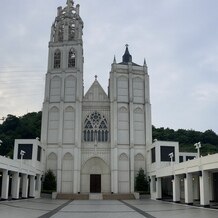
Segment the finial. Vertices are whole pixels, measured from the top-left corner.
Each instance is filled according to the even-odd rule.
[[[99,76],[95,75],[95,81],[97,81],[97,77]]]
[[[72,0],[67,0],[67,3],[65,3],[69,6],[67,7],[70,7],[74,5],[74,1]]]
[[[114,54],[114,58],[113,63],[116,64],[116,58]]]
[[[148,67],[147,66],[146,59],[144,57],[144,66]]]
[[[129,45],[128,44],[124,45],[126,46],[127,49]]]

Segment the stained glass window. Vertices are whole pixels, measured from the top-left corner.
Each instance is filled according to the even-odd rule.
[[[96,111],[87,116],[84,123],[84,141],[90,142],[88,141],[95,142],[93,141],[103,142],[107,142],[109,137],[108,138],[108,134],[109,134],[107,121],[104,115],[102,115]]]

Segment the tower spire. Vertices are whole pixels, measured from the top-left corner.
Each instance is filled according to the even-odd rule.
[[[130,45],[126,44],[126,46],[125,44],[126,48],[125,52],[123,56],[123,62],[125,63],[132,62],[132,57],[129,52],[128,47]]]

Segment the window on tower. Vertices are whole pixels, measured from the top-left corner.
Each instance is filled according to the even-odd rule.
[[[109,137],[108,138],[109,133],[108,128],[108,124],[106,119],[105,116],[102,115],[96,111],[87,116],[84,123],[84,141],[89,142],[107,142]]]
[[[59,49],[57,49],[54,54],[54,68],[57,69],[61,67],[61,53]]]
[[[63,41],[64,35],[64,24],[60,24],[58,27],[58,41],[61,42]]]
[[[72,49],[70,49],[68,59],[68,67],[70,68],[75,67],[76,62],[76,58],[75,51]]]
[[[75,36],[75,24],[73,23],[69,25],[69,33],[68,31],[69,37],[68,36],[69,40],[70,41],[74,40]]]

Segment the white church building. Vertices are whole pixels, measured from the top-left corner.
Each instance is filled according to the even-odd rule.
[[[67,6],[63,8],[59,6],[56,18],[51,29],[51,36],[49,44],[48,70],[46,76],[45,98],[43,105],[43,114],[42,121],[41,142],[47,148],[46,155],[46,169],[51,169],[55,173],[57,180],[57,192],[66,193],[87,193],[91,192],[114,193],[127,193],[134,192],[134,182],[135,176],[140,167],[145,169],[146,165],[146,145],[148,146],[152,144],[151,121],[151,109],[149,91],[149,78],[146,63],[141,66],[133,62],[127,46],[121,62],[117,63],[114,57],[109,78],[108,93],[105,92],[99,83],[96,76],[91,86],[85,94],[84,92],[83,79],[83,66],[84,62],[83,51],[83,22],[79,14],[79,5],[74,6],[73,1],[67,1]]]
[[[75,6],[73,0],[69,0],[64,8],[58,7],[56,19],[52,25],[49,46],[48,67],[46,76],[45,93],[43,106],[41,136],[41,140],[36,139],[15,140],[14,155],[13,160],[0,156],[0,195],[2,200],[7,200],[10,196],[14,199],[32,197],[39,197],[44,173],[49,169],[54,172],[57,182],[57,194],[72,194],[76,195],[94,193],[109,194],[113,195],[135,193],[135,177],[140,168],[144,169],[149,179],[151,196],[152,199],[161,199],[167,196],[171,196],[174,202],[183,201],[188,204],[193,204],[194,200],[198,200],[202,206],[208,206],[211,201],[218,201],[218,154],[202,157],[196,153],[185,153],[179,152],[179,142],[171,142],[152,140],[151,107],[149,89],[149,77],[146,62],[142,65],[134,63],[129,52],[128,46],[126,46],[121,62],[113,61],[109,75],[108,93],[106,93],[99,83],[96,76],[90,88],[84,94],[83,77],[83,66],[84,62],[83,49],[83,22],[79,13],[79,5]]]

